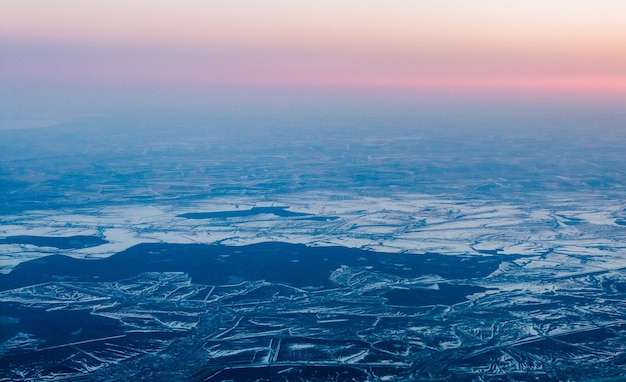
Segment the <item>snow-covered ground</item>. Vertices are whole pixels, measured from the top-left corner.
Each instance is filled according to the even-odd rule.
[[[524,256],[514,264],[527,272],[553,276],[626,267],[626,228],[616,223],[616,217],[625,209],[619,200],[608,200],[600,195],[535,195],[516,202],[482,199],[462,199],[458,197],[415,194],[392,194],[387,197],[364,197],[348,194],[311,192],[281,196],[269,201],[243,197],[228,197],[214,198],[181,207],[163,204],[106,207],[97,209],[29,211],[0,217],[0,238],[19,235],[50,236],[97,235],[107,240],[106,244],[87,248],[63,250],[57,248],[18,244],[0,244],[0,272],[6,273],[21,262],[59,253],[78,258],[99,258],[106,257],[140,243],[151,242],[186,243],[219,243],[231,245],[243,245],[268,241],[277,241],[318,246],[344,246],[391,252],[491,255],[495,254]],[[308,216],[281,217],[269,214],[222,218],[189,219],[178,216],[185,213],[242,210],[272,206],[288,206],[289,211],[312,214]]]

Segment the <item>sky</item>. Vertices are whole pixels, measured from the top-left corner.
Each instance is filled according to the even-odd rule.
[[[35,107],[66,108],[102,105],[185,102],[197,101],[200,94],[215,100],[217,93],[262,94],[333,92],[420,94],[435,93],[509,95],[590,95],[599,99],[623,100],[626,95],[626,2],[622,0],[532,0],[521,1],[481,0],[384,0],[321,0],[313,2],[282,0],[184,0],[172,2],[106,0],[5,0],[0,3],[0,80],[2,103],[9,109],[25,113]]]

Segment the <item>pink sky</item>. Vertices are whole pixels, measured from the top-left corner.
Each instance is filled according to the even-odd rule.
[[[38,84],[44,86],[72,85],[93,86],[116,84],[120,86],[164,85],[169,86],[262,86],[415,89],[461,89],[522,91],[591,92],[626,94],[626,2],[603,0],[569,0],[510,2],[492,0],[458,1],[344,0],[303,3],[283,0],[254,1],[250,0],[157,2],[140,0],[135,1],[21,0],[0,3],[1,81],[20,86]]]

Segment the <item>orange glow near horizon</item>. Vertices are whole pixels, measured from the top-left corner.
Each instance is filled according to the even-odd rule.
[[[163,4],[140,0],[128,3],[120,0],[86,2],[77,0],[23,0],[0,4],[0,55],[1,79],[10,83],[65,83],[137,85],[161,84],[185,86],[193,84],[247,86],[277,86],[422,89],[472,89],[488,91],[513,90],[626,93],[626,3],[614,0],[545,1],[533,0],[517,4],[493,0],[463,2],[444,0],[436,2],[391,0],[385,3],[371,0],[322,1],[307,5],[285,0],[273,0],[260,4],[251,0],[211,1],[190,0]]]

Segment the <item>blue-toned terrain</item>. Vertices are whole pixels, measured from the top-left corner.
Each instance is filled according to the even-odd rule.
[[[626,141],[623,108],[568,108],[539,104],[478,109],[459,103],[450,117],[428,100],[416,100],[409,111],[384,107],[296,113],[216,115],[212,114],[94,117],[44,129],[0,130],[0,381],[576,381],[620,381],[626,376],[626,175],[623,164]]]
[[[41,376],[78,377],[88,374],[90,381],[142,377],[154,380],[178,379],[194,381],[245,380],[369,380],[379,378],[431,380],[437,378],[468,380],[475,372],[485,373],[492,364],[502,364],[502,354],[514,355],[527,369],[507,372],[508,377],[522,379],[530,373],[541,380],[575,379],[579,372],[592,373],[578,362],[586,357],[609,357],[617,371],[625,364],[626,321],[605,308],[606,301],[622,301],[626,296],[626,280],[586,275],[571,278],[587,287],[543,292],[539,298],[523,299],[523,291],[492,286],[485,278],[501,267],[503,256],[480,257],[381,253],[341,247],[312,247],[282,243],[265,243],[247,246],[143,244],[102,260],[78,260],[63,256],[51,256],[20,264],[10,274],[0,276],[2,320],[3,364],[0,380],[37,379]],[[553,333],[536,333],[544,325],[563,327]],[[572,307],[580,313],[562,315]]]
[[[0,244],[20,244],[24,245],[27,244],[42,247],[55,247],[61,249],[84,248],[97,246],[108,242],[97,236],[93,236],[79,235],[67,237],[57,237],[20,235],[18,236],[9,236],[4,238],[0,238]]]
[[[338,217],[333,217],[315,216],[311,214],[291,211],[287,209],[289,207],[252,207],[251,209],[245,210],[233,210],[227,211],[207,212],[187,213],[179,215],[178,216],[189,219],[210,219],[219,218],[224,219],[238,217],[246,217],[267,214],[274,215],[280,217],[299,217],[303,219],[318,220],[332,220]]]

